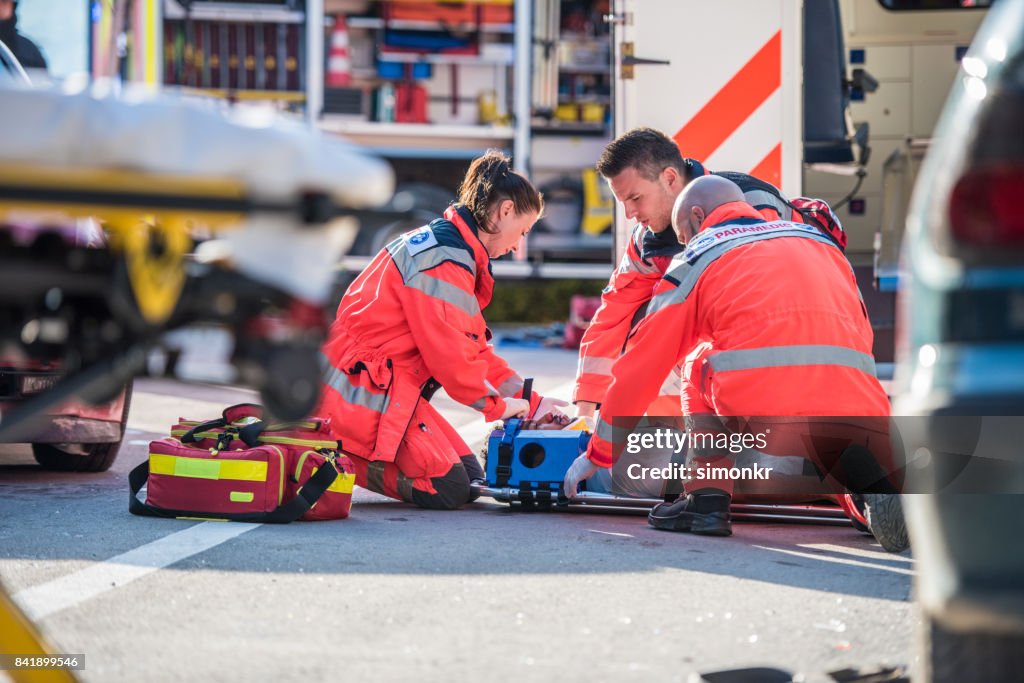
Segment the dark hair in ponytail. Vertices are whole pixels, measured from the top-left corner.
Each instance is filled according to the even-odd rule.
[[[530,212],[543,213],[543,197],[526,177],[512,169],[509,158],[499,150],[491,149],[472,162],[459,188],[458,194],[460,203],[467,207],[474,217],[480,230],[489,233],[494,233],[494,228],[489,223],[489,212],[495,204],[507,199],[513,202],[516,214],[520,215]]]

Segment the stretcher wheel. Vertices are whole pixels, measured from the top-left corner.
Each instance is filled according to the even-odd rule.
[[[897,553],[906,550],[909,546],[909,538],[900,496],[896,494],[865,494],[864,499],[868,526],[872,534],[887,552]]]

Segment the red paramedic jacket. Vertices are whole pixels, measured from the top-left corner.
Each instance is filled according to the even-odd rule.
[[[332,426],[345,451],[365,459],[393,461],[422,395],[438,384],[455,400],[480,411],[486,420],[498,420],[505,409],[505,397],[519,396],[524,383],[487,341],[488,334],[482,312],[491,300],[494,284],[489,257],[477,234],[478,227],[470,212],[459,204],[448,208],[443,218],[396,238],[381,251],[351,285],[341,301],[321,357],[324,365],[323,395],[318,413],[332,417]],[[534,410],[540,397],[533,393]]]
[[[636,224],[621,261],[602,294],[602,304],[581,340],[576,383],[572,402],[586,401],[601,404],[610,383],[612,366],[623,351],[629,331],[641,320],[654,288],[665,273],[670,260],[683,249],[671,228],[658,233]],[[746,174],[731,172],[715,173],[730,180],[743,190],[746,202],[758,210],[765,220],[802,220],[800,213],[795,212],[779,190],[770,184]],[[680,391],[690,383],[681,379],[679,370],[674,369],[665,379],[657,397],[647,412],[652,415],[680,415]],[[684,159],[694,177],[709,174],[696,160]],[[683,391],[683,403],[697,404],[696,397]]]
[[[815,227],[782,221],[765,222],[761,214],[745,202],[731,202],[708,214],[704,227],[676,259],[656,289],[648,313],[635,332],[625,353],[617,363],[587,455],[597,465],[609,467],[619,454],[612,449],[612,422],[628,428],[631,417],[642,416],[662,385],[662,378],[703,340],[710,344],[693,376],[702,400],[721,416],[888,416],[889,401],[874,372],[873,335],[851,266],[838,246]]]

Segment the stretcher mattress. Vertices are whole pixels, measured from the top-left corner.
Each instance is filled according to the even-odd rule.
[[[3,88],[0,92],[0,116],[5,132],[0,138],[0,163],[27,163],[65,168],[106,168],[162,175],[192,176],[231,179],[241,183],[252,198],[273,201],[290,201],[307,192],[322,192],[342,206],[358,209],[377,207],[389,199],[393,191],[393,174],[388,164],[340,138],[323,135],[306,125],[265,111],[227,112],[165,97],[100,97],[89,93],[67,94],[54,90]]]

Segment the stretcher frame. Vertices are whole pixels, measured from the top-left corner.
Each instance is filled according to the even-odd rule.
[[[596,492],[581,492],[570,501],[559,493],[553,496],[551,491],[522,491],[516,488],[481,487],[480,493],[502,503],[508,503],[512,509],[617,514],[647,515],[655,505],[665,501],[660,498],[636,498]],[[732,521],[771,523],[795,523],[853,527],[853,525],[841,506],[822,504],[782,504],[734,503],[731,507]]]

